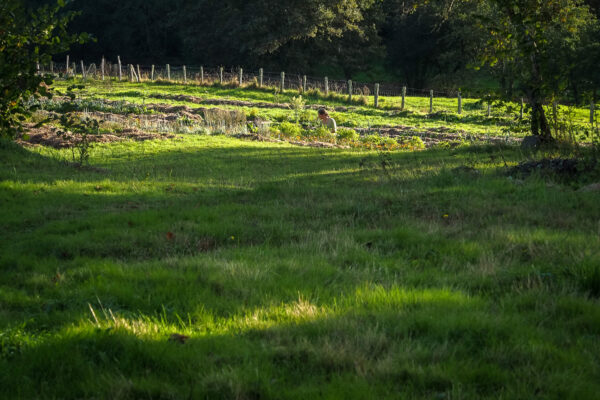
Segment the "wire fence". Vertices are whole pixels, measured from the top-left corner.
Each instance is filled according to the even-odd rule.
[[[69,63],[68,58],[66,63],[51,63],[47,65],[39,65],[39,72],[53,74],[60,77],[67,77],[79,76],[83,79],[112,79],[137,82],[146,81],[164,81],[178,83],[188,83],[207,84],[216,83],[237,85],[241,86],[245,84],[252,83],[259,87],[273,87],[282,90],[297,90],[304,93],[316,90],[326,95],[330,93],[344,94],[350,96],[374,96],[374,106],[378,107],[378,96],[395,97],[402,97],[402,105],[405,97],[430,97],[431,101],[430,111],[433,111],[433,98],[457,98],[459,113],[461,113],[461,100],[469,96],[457,90],[440,90],[411,88],[404,85],[393,83],[378,83],[356,82],[349,80],[331,80],[326,77],[316,77],[298,74],[277,73],[265,71],[261,68],[257,71],[248,71],[241,68],[235,68],[191,66],[172,66],[168,64],[144,65],[122,64],[119,59],[117,63],[104,60],[98,65],[93,63],[87,65],[84,61]],[[590,105],[590,123],[594,124],[596,107],[593,101]],[[521,97],[521,118],[525,104],[525,99]],[[488,97],[488,114],[490,114],[491,98]]]
[[[299,74],[277,73],[263,70],[251,71],[238,68],[206,67],[192,66],[173,66],[166,64],[145,65],[119,64],[106,61],[103,68],[102,64],[70,63],[68,70],[65,63],[54,63],[40,66],[40,73],[50,73],[60,76],[67,77],[78,76],[83,78],[96,79],[108,78],[134,81],[141,80],[159,80],[175,82],[220,83],[240,83],[240,69],[243,83],[254,83],[258,86],[275,87],[286,90],[301,90],[305,91],[316,90],[326,93],[350,94],[350,88],[353,95],[359,95],[371,96],[375,94],[377,84],[379,87],[378,96],[399,97],[403,95],[408,96],[428,96],[432,94],[437,97],[456,97],[459,90],[437,90],[412,88],[402,84],[390,83],[355,82],[346,80],[336,80],[325,77],[317,77]]]

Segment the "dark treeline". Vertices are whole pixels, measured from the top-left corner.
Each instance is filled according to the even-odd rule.
[[[505,95],[517,94],[519,90],[519,63],[507,58],[497,60],[481,70],[479,56],[493,33],[482,21],[494,21],[501,1],[475,0],[452,1],[448,0],[238,0],[132,0],[117,2],[111,0],[77,1],[69,3],[68,8],[82,13],[71,24],[72,31],[91,33],[98,40],[72,49],[71,54],[75,59],[100,59],[103,55],[114,61],[119,54],[126,62],[146,64],[159,63],[256,68],[261,67],[275,72],[281,70],[335,78],[352,78],[359,80],[398,81],[417,88],[443,88],[500,86]],[[582,18],[577,41],[555,38],[552,63],[566,76],[563,87],[553,89],[567,91],[577,101],[594,94],[600,83],[600,29],[596,18]],[[571,3],[589,7],[589,16],[598,15],[600,0],[573,1]],[[27,0],[33,6],[54,0]]]

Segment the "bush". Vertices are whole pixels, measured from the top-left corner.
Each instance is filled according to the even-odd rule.
[[[355,130],[348,128],[340,128],[337,133],[337,137],[338,141],[347,142],[353,142],[358,140],[359,139],[359,135]]]
[[[364,147],[372,149],[376,149],[389,150],[397,149],[399,146],[398,142],[394,139],[389,137],[382,137],[378,135],[372,134],[373,135],[368,135],[361,138],[360,142]]]
[[[302,131],[301,127],[297,124],[289,122],[282,122],[279,126],[279,131],[284,137],[288,137],[295,138],[301,136],[302,132]]]
[[[257,117],[259,112],[257,108],[252,108],[247,115],[247,120],[255,120]]]
[[[371,134],[360,138],[360,142],[367,147],[373,148],[379,144],[381,137],[377,135]]]
[[[290,101],[290,106],[294,113],[295,118],[295,122],[299,122],[301,112],[304,110],[305,106],[305,101],[301,95],[292,98]]]
[[[333,134],[330,130],[323,126],[318,126],[314,131],[310,132],[310,135],[314,140],[326,142],[334,142],[336,138],[336,136],[334,132]]]
[[[412,136],[411,138],[405,139],[402,142],[401,147],[412,150],[421,150],[426,148],[425,144],[421,138],[417,136]]]

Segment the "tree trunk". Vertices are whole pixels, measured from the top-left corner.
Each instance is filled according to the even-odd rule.
[[[552,141],[552,137],[550,127],[548,123],[542,103],[537,99],[532,99],[531,124],[531,130],[533,135],[540,136],[540,139],[544,142],[548,142]]]
[[[571,71],[569,79],[569,83],[573,94],[574,101],[576,106],[580,104],[580,98],[579,89],[572,71]]]
[[[530,88],[530,99],[532,108],[531,115],[531,130],[533,135],[539,136],[542,142],[552,142],[552,136],[550,128],[547,120],[543,106],[543,100],[541,92],[543,81],[538,64],[536,55],[535,53],[531,55],[532,65],[532,80]]]

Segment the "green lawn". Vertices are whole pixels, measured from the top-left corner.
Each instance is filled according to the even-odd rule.
[[[251,142],[220,136],[181,135],[174,140],[101,144],[93,146],[89,167],[77,168],[68,163],[70,151],[39,147],[25,148],[0,140],[0,397],[11,399],[299,399],[315,398],[353,399],[596,399],[600,390],[600,214],[599,192],[578,192],[575,187],[534,177],[522,180],[505,176],[504,161],[512,165],[524,157],[515,148],[474,146],[416,152],[375,152],[296,147],[286,144]],[[169,339],[173,333],[190,336],[184,343]]]

